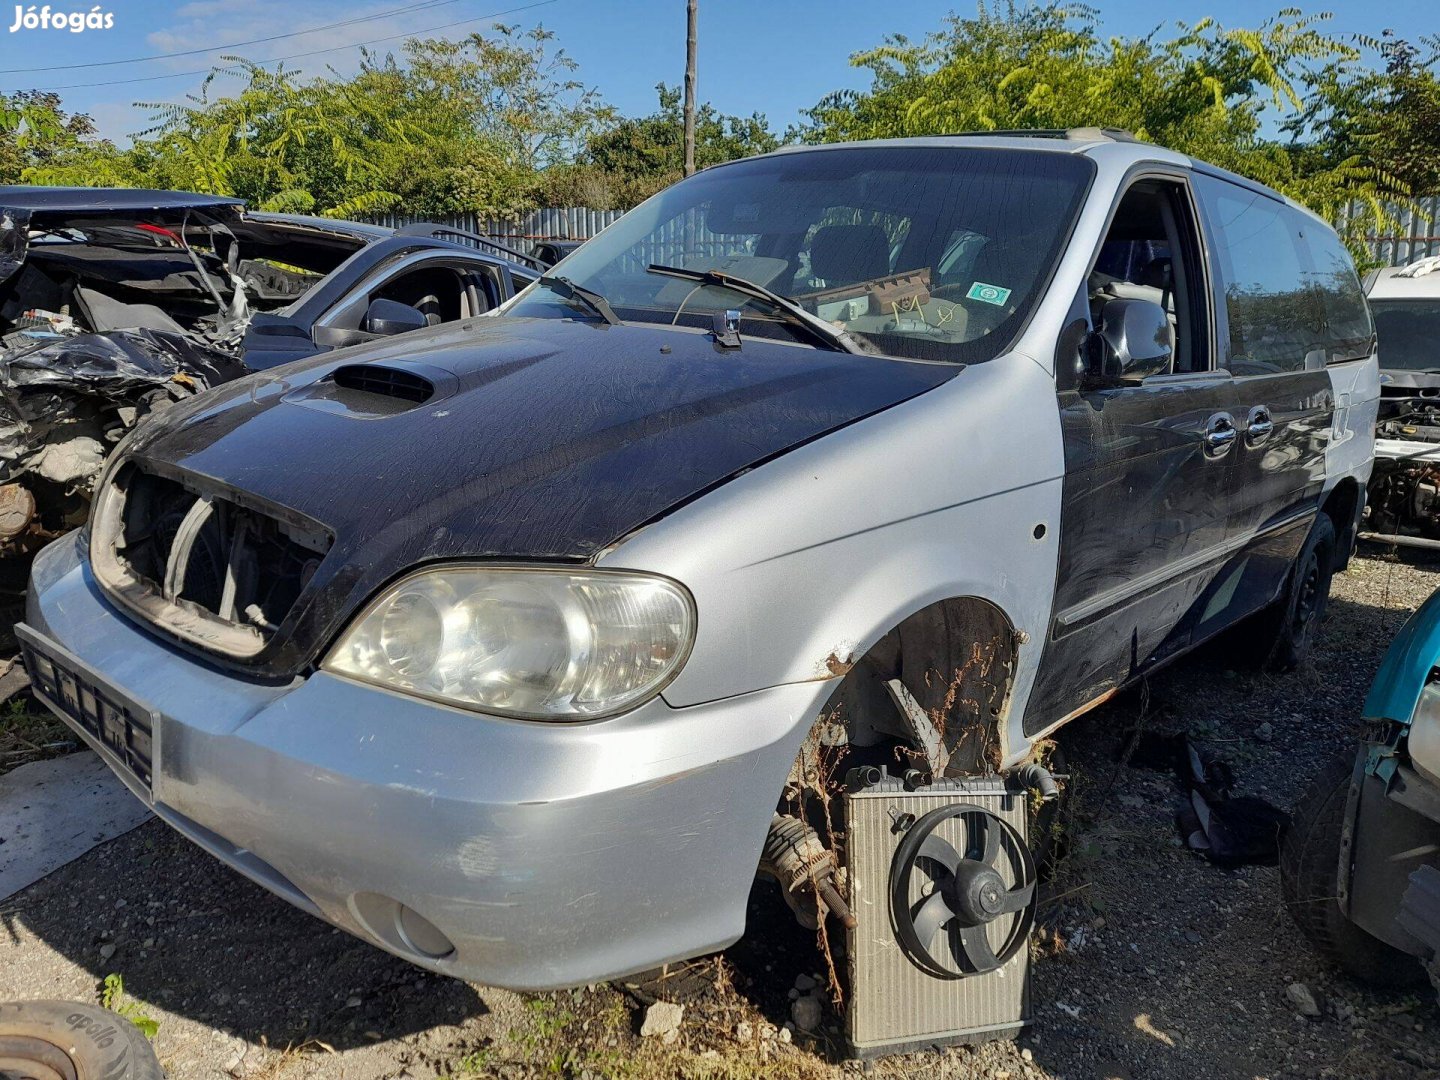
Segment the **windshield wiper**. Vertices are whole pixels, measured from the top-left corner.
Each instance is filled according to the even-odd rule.
[[[618,325],[620,321],[604,296],[595,291],[576,284],[567,277],[544,275],[539,278],[539,284],[549,288],[566,299],[575,301],[600,318],[609,325]]]
[[[757,283],[717,270],[702,271],[651,263],[647,268],[649,272],[693,281],[703,285],[721,287],[766,302],[783,315],[790,324],[802,330],[811,338],[832,349],[854,354],[873,355],[874,351],[864,345],[847,331],[836,327],[809,312],[789,298]]]

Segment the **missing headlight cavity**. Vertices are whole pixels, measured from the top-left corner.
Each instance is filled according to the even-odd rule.
[[[292,608],[330,546],[331,536],[317,524],[286,520],[179,478],[149,472],[132,462],[119,468],[102,495],[94,524],[92,553],[101,582],[125,604],[162,628],[212,649],[239,657],[253,656],[261,650]]]

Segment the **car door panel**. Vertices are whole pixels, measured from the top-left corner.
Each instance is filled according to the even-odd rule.
[[[1234,415],[1234,390],[1228,374],[1208,377],[1166,376],[1135,387],[1061,393],[1060,412],[1067,466],[1062,491],[1060,550],[1052,625],[1027,710],[1026,731],[1040,731],[1113,691],[1137,673],[1185,649],[1195,620],[1188,617],[1212,584],[1225,558],[1234,449],[1216,459],[1207,455],[1203,435],[1216,415]]]
[[[1236,534],[1246,558],[1237,593],[1237,613],[1252,613],[1274,600],[1284,586],[1291,566],[1322,497],[1336,401],[1327,365],[1329,340],[1326,309],[1306,235],[1320,226],[1268,193],[1216,177],[1197,176],[1196,187],[1218,259],[1221,350],[1232,373],[1246,429],[1237,460]]]

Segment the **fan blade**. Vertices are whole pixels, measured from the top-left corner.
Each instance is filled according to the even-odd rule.
[[[962,858],[952,845],[932,831],[920,845],[916,853],[916,858],[925,858],[933,861],[944,867],[952,874],[957,870]]]
[[[928,952],[935,935],[943,925],[954,917],[942,894],[936,892],[922,902],[915,911],[912,920],[917,938]]]
[[[996,824],[992,823],[989,815],[981,815],[974,815],[980,824],[983,841],[983,849],[979,861],[992,866],[999,851],[1001,828]]]
[[[989,942],[985,925],[963,927],[960,932],[961,941],[967,958],[977,971],[984,972],[999,967],[999,962]]]
[[[1000,914],[1013,913],[1023,910],[1031,901],[1036,886],[1032,883],[1027,885],[1008,890],[1004,903],[1000,909]]]

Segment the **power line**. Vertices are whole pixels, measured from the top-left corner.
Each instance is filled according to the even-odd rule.
[[[410,30],[364,41],[253,61],[257,65],[281,62],[355,48],[403,38],[411,38],[505,15],[534,9],[558,2],[558,0],[539,0],[532,3],[481,16],[476,16],[441,25],[415,30]],[[213,67],[209,68],[151,76],[84,83],[22,88],[41,92],[145,83],[177,78],[211,74]]]
[[[0,69],[0,75],[31,73],[45,71],[115,66],[217,52],[246,47],[338,28],[408,12],[449,5],[459,0],[425,0],[425,2],[408,5],[369,15],[317,26],[304,30],[253,39],[220,46],[179,51],[115,60],[9,69]]]

